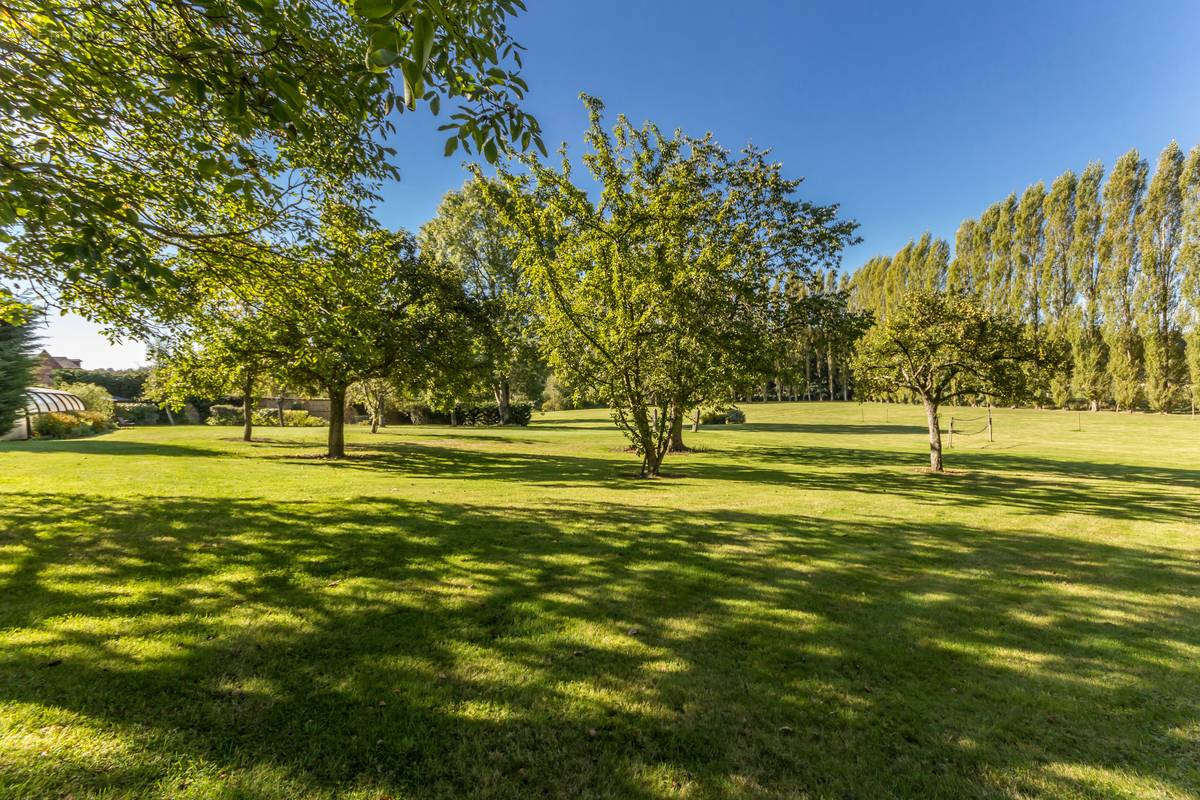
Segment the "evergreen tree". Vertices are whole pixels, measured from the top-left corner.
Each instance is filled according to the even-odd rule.
[[[1185,369],[1182,334],[1178,326],[1178,313],[1180,305],[1181,273],[1178,261],[1182,216],[1182,183],[1184,155],[1174,140],[1162,151],[1145,199],[1136,220],[1141,260],[1141,267],[1135,297],[1139,326],[1143,333],[1145,352],[1146,396],[1151,409],[1168,412],[1181,398]]]
[[[1101,295],[1105,318],[1105,336],[1109,348],[1108,373],[1111,381],[1114,401],[1118,409],[1130,409],[1139,402],[1142,367],[1142,348],[1136,325],[1135,293],[1140,269],[1140,255],[1136,222],[1143,200],[1148,168],[1135,149],[1119,157],[1103,190],[1103,210],[1104,230],[1100,239],[1099,252],[1101,264]]]
[[[21,416],[26,402],[26,389],[32,382],[34,340],[30,318],[31,310],[26,306],[17,305],[6,292],[0,289],[0,305],[4,306],[5,313],[0,321],[0,435],[6,434]]]

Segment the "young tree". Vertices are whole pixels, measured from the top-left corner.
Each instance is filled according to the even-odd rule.
[[[1103,207],[1104,229],[1099,245],[1101,294],[1105,319],[1105,337],[1108,343],[1108,369],[1114,400],[1118,409],[1131,409],[1137,404],[1140,393],[1142,368],[1142,343],[1136,327],[1135,293],[1141,266],[1140,252],[1136,222],[1140,211],[1146,183],[1147,163],[1132,149],[1118,159],[1103,190]]]
[[[1184,155],[1176,143],[1172,141],[1162,152],[1145,198],[1135,220],[1141,257],[1141,268],[1135,293],[1139,329],[1143,332],[1145,352],[1146,396],[1151,409],[1164,412],[1170,410],[1181,398],[1186,369],[1178,315],[1181,298],[1182,266],[1178,261],[1183,209],[1182,182]]]
[[[638,129],[621,116],[611,135],[602,127],[602,103],[586,96],[590,125],[585,138],[591,149],[583,159],[600,189],[596,199],[574,183],[565,150],[558,170],[527,158],[528,177],[501,172],[502,190],[490,190],[487,196],[510,227],[520,232],[517,261],[539,291],[544,341],[554,369],[573,385],[593,387],[642,459],[642,476],[657,477],[677,418],[717,393],[771,373],[770,287],[772,280],[791,271],[807,272],[832,261],[853,232],[854,224],[837,220],[837,206],[818,206],[793,198],[800,181],[786,179],[761,151],[748,149],[735,159],[707,137],[667,136],[650,123]]]
[[[268,356],[294,384],[319,387],[331,401],[327,454],[330,459],[345,456],[344,429],[347,392],[355,382],[386,377],[397,383],[422,389],[461,363],[457,360],[469,347],[472,321],[478,314],[453,277],[439,272],[418,256],[415,239],[405,232],[389,232],[354,208],[339,206],[325,208],[319,237],[294,254],[287,280],[253,287],[262,345]]]
[[[366,408],[370,418],[371,434],[377,433],[379,428],[386,425],[385,417],[389,407],[395,408],[399,400],[399,396],[393,384],[389,379],[382,377],[374,377],[361,380],[351,386],[349,394],[351,402],[360,403]]]
[[[479,299],[487,322],[479,349],[490,390],[498,406],[501,424],[508,424],[510,403],[514,389],[529,398],[540,397],[546,368],[539,352],[533,294],[517,263],[514,242],[520,234],[506,226],[487,204],[481,179],[477,178],[467,182],[460,191],[447,193],[439,206],[437,216],[421,228],[418,240],[422,253],[458,276],[468,294]]]
[[[146,398],[168,409],[182,410],[189,397],[218,397],[237,395],[242,397],[243,441],[252,441],[255,399],[269,392],[279,368],[274,358],[267,350],[259,321],[243,307],[227,304],[211,303],[202,314],[193,315],[189,326],[172,341],[159,347],[155,355],[156,367],[145,389]]]
[[[1102,295],[1101,264],[1098,257],[1098,243],[1102,222],[1100,191],[1103,180],[1103,166],[1096,161],[1087,166],[1080,176],[1076,189],[1075,215],[1071,246],[1068,253],[1071,273],[1080,296],[1079,307],[1080,318],[1072,344],[1073,361],[1072,380],[1075,394],[1089,401],[1092,410],[1096,411],[1108,395],[1109,383],[1107,376],[1107,348],[1102,333]]]
[[[1030,397],[1037,386],[1037,372],[1062,360],[1032,329],[1006,314],[991,312],[978,302],[958,295],[938,292],[919,292],[908,295],[905,304],[888,318],[868,331],[859,344],[852,364],[858,385],[867,394],[910,391],[924,403],[929,432],[931,470],[943,472],[939,407],[964,397],[981,396],[1017,399]]]

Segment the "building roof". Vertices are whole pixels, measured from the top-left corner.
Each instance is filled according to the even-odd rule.
[[[43,350],[39,355],[42,366],[61,369],[82,369],[82,365],[81,360],[58,356],[52,356],[47,351]]]

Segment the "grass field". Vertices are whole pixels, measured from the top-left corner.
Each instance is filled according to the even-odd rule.
[[[393,428],[350,433],[348,462],[321,461],[321,429],[260,429],[249,446],[230,428],[146,428],[85,440],[0,444],[0,798],[635,798],[706,797],[869,798],[1200,798],[1200,418],[998,410],[995,443],[958,436],[944,476],[930,476],[921,410],[913,407],[843,404],[747,405],[749,424],[689,434],[694,453],[667,459],[664,480],[645,483],[602,411],[539,415],[528,429]]]

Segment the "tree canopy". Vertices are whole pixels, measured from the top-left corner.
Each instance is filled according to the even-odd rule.
[[[910,392],[924,403],[929,429],[931,470],[943,471],[941,437],[938,416],[939,406],[966,398],[985,397],[1019,400],[1031,397],[1040,383],[1038,370],[1053,369],[1066,355],[1048,346],[1045,339],[1010,315],[987,310],[981,303],[966,296],[943,292],[924,291],[908,294],[886,319],[870,329],[859,343],[852,365],[861,390],[867,394]]]
[[[327,196],[354,203],[370,198],[377,181],[395,174],[382,136],[394,127],[394,115],[424,104],[437,114],[443,99],[459,103],[444,125],[452,141],[494,160],[508,147],[541,147],[539,126],[519,105],[527,87],[519,73],[521,48],[508,33],[506,21],[524,7],[517,0],[357,0],[350,7],[337,0],[194,0],[177,3],[131,3],[120,0],[13,0],[0,16],[0,272],[1,277],[30,282],[47,300],[127,327],[156,308],[161,292],[184,278],[171,269],[172,257],[185,252],[211,272],[256,260],[259,248],[302,234]]]
[[[583,387],[609,406],[617,423],[642,459],[642,475],[656,476],[670,441],[670,429],[686,409],[770,370],[770,280],[790,271],[807,272],[834,261],[856,225],[837,219],[837,206],[819,206],[794,198],[800,181],[783,177],[780,165],[768,162],[766,152],[749,147],[736,158],[708,136],[697,138],[678,132],[669,137],[650,122],[639,128],[620,116],[610,134],[603,125],[603,104],[584,95],[589,117],[584,164],[600,188],[596,198],[576,182],[564,147],[557,167],[526,157],[527,175],[501,169],[499,183],[487,192],[496,210],[520,236],[514,239],[518,262],[538,291],[544,344],[554,369],[572,386]]]

